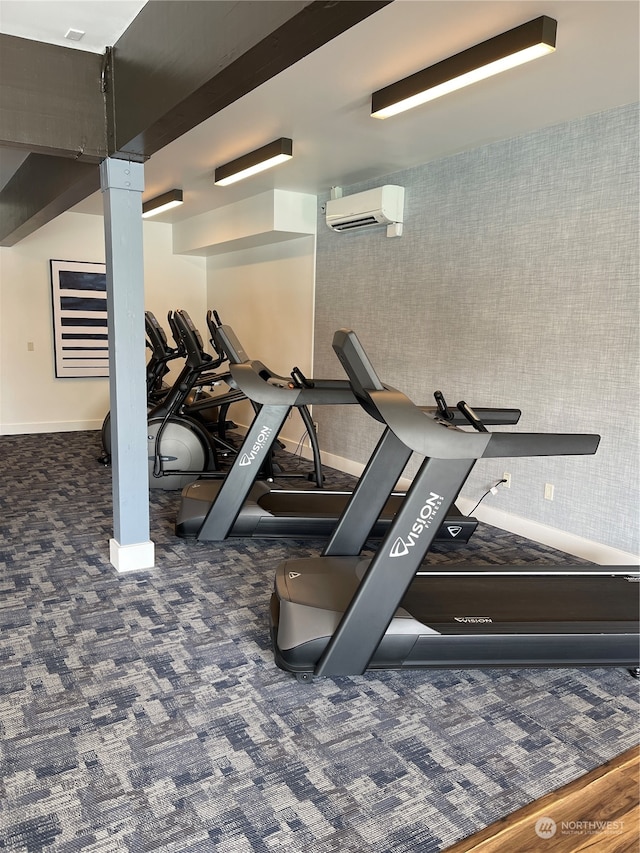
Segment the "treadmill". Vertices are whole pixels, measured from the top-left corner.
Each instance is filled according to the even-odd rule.
[[[374,558],[336,556],[330,542],[322,557],[285,560],[277,569],[271,604],[271,626],[276,664],[305,682],[316,676],[358,675],[369,669],[429,667],[510,666],[624,666],[639,674],[639,567],[517,565],[493,567],[460,565],[437,568],[422,564],[441,521],[478,458],[595,454],[600,437],[596,435],[489,433],[478,417],[476,433],[465,432],[425,417],[403,393],[381,383],[355,333],[344,329],[334,335],[333,347],[347,372],[360,404],[424,461]],[[341,525],[364,514],[373,519],[382,500],[362,502],[356,489],[342,517]]]
[[[348,380],[309,380],[295,367],[290,377],[278,376],[259,361],[250,360],[230,327],[220,323],[217,328],[220,348],[228,354],[233,385],[260,407],[231,468],[223,481],[203,477],[183,489],[175,529],[177,536],[205,541],[222,541],[228,537],[265,538],[328,538],[334,531],[352,492],[317,488],[288,490],[266,481],[256,481],[261,461],[271,450],[288,415],[293,408],[305,411],[308,405],[354,405],[358,403]],[[334,554],[359,554],[368,538],[382,538],[404,499],[404,493],[392,491],[412,453],[387,430],[381,438],[367,467],[374,465],[377,471],[366,478],[366,491],[376,501],[380,493],[386,496],[375,517],[366,521],[354,517],[347,526],[342,526],[333,541]],[[477,519],[462,515],[452,502],[437,529],[435,542],[467,542],[477,527]],[[421,417],[437,417],[450,424],[469,422],[463,412],[449,410],[438,391],[438,406],[421,408]],[[519,409],[486,408],[478,410],[488,424],[516,424],[521,414]]]

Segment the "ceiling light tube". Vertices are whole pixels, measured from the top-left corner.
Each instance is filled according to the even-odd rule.
[[[554,51],[556,39],[557,21],[546,16],[541,16],[446,59],[373,93],[371,115],[376,118],[384,119],[486,78]]]
[[[292,140],[288,138],[280,138],[227,164],[221,166],[215,169],[214,184],[221,186],[226,186],[260,172],[285,161],[292,157]]]
[[[151,217],[183,204],[183,191],[179,189],[173,189],[155,198],[143,203],[142,208],[142,217],[147,218]]]

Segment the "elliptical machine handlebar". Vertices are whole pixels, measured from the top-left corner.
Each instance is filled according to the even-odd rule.
[[[184,357],[184,345],[180,335],[180,333],[174,318],[174,312],[170,311],[167,314],[167,321],[171,330],[172,336],[176,345],[176,348],[180,356]]]
[[[228,353],[226,353],[217,332],[218,327],[222,325],[220,318],[217,311],[209,309],[206,315],[206,320],[210,335],[210,342],[217,355],[222,361],[227,360],[231,360]]]
[[[145,327],[146,337],[145,344],[151,351],[151,355],[147,364],[147,397],[152,402],[157,400],[157,395],[165,392],[162,386],[163,377],[169,372],[168,362],[178,358],[181,354],[180,348],[169,346],[166,333],[151,311],[145,311]]]
[[[224,361],[226,356],[217,350],[218,357],[214,359],[210,354],[206,353],[201,336],[191,319],[187,311],[182,308],[173,313],[173,318],[179,338],[184,346],[187,363],[192,367],[197,368],[201,366],[207,369],[217,369]]]

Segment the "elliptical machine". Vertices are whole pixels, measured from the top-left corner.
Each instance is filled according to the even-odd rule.
[[[186,359],[184,367],[173,386],[166,395],[149,413],[147,432],[150,488],[168,490],[180,489],[205,472],[216,472],[221,476],[215,439],[208,430],[204,420],[193,416],[201,411],[226,406],[246,398],[242,392],[230,390],[220,395],[215,395],[197,403],[188,404],[187,400],[195,387],[214,386],[224,382],[228,375],[216,373],[225,360],[225,354],[219,351],[216,358],[205,352],[201,337],[186,310],[177,310],[172,314],[171,323]]]
[[[175,347],[170,347],[165,331],[151,311],[145,311],[146,346],[152,351],[146,366],[146,382],[147,404],[149,410],[165,397],[171,387],[164,382],[164,378],[169,371],[168,362],[184,355],[178,339]],[[98,461],[107,467],[111,462],[111,431],[110,412],[106,413],[101,430],[101,441],[103,452]],[[173,331],[171,314],[168,314],[168,320]]]

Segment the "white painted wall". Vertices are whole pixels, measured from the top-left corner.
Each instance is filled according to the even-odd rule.
[[[49,261],[55,259],[101,262],[105,260],[103,217],[66,212],[13,247],[0,247],[0,434],[11,434],[98,429],[109,406],[108,378],[56,378],[54,364]],[[206,266],[203,258],[172,255],[171,225],[144,222],[145,304],[165,326],[167,310],[178,308],[187,309],[200,328],[206,313]],[[33,351],[28,351],[27,342],[33,342]]]
[[[317,249],[316,324],[316,372],[338,376],[340,369],[330,345],[335,329],[345,326],[355,329],[382,379],[419,403],[432,403],[432,391],[439,387],[451,405],[464,398],[470,405],[517,406],[523,410],[516,432],[593,433],[603,436],[595,455],[480,460],[463,488],[458,506],[468,513],[506,470],[512,477],[511,487],[488,495],[474,514],[488,522],[593,561],[611,565],[637,563],[640,540],[638,445],[639,377],[638,299],[639,261],[638,104],[630,104],[381,177],[377,181],[406,187],[404,236],[390,240],[375,230],[336,235],[319,226]],[[367,461],[381,426],[350,407],[316,411],[323,451],[354,463]],[[346,194],[371,188],[369,183],[343,187]],[[554,501],[544,500],[545,483],[554,484]]]
[[[312,375],[315,273],[315,235],[310,235],[277,243],[214,256],[207,258],[207,307],[217,310],[223,322],[232,327],[250,358],[258,359],[277,373],[287,376],[295,365],[308,376]],[[296,444],[305,431],[299,416],[292,414],[280,436]],[[239,424],[247,424],[252,416],[251,410],[244,406],[234,406],[231,415]]]
[[[143,225],[145,283],[145,309],[153,312],[165,330],[171,344],[170,330],[166,320],[168,312],[178,309],[186,309],[200,332],[204,343],[208,344],[209,337],[206,322],[207,299],[206,282],[206,263],[205,258],[173,254],[172,235],[172,225],[157,222],[145,221]],[[165,380],[170,384],[176,377],[183,364],[182,360],[176,360]]]

